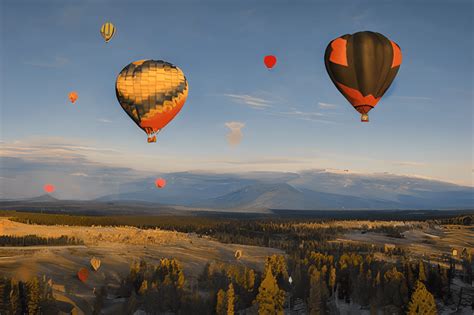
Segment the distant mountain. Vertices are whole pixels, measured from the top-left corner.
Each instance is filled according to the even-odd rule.
[[[208,199],[217,197],[237,190],[249,185],[259,182],[256,178],[244,178],[235,174],[217,174],[201,173],[180,172],[176,173],[162,174],[168,183],[164,189],[157,189],[154,184],[155,178],[147,178],[120,185],[117,193],[98,198],[97,201],[128,200],[135,200],[166,204],[173,204],[190,206]]]
[[[120,185],[118,193],[101,197],[97,201],[132,200],[166,204],[219,209],[244,209],[250,211],[259,211],[263,209],[293,209],[303,210],[348,209],[453,209],[457,208],[474,209],[474,189],[434,180],[407,176],[400,176],[386,173],[378,174],[360,174],[347,171],[310,170],[299,173],[259,172],[240,174],[220,174],[187,172],[163,174],[167,181],[167,186],[163,189],[157,189],[154,185],[154,178],[148,178]]]
[[[24,200],[24,201],[29,202],[57,202],[60,200],[48,194],[44,194],[37,197],[29,198]]]
[[[318,192],[305,189],[297,189],[288,184],[255,184],[242,189],[199,204],[198,205],[203,207],[227,209],[231,208],[246,209],[283,209],[306,210],[315,210],[322,209],[326,210],[345,209],[387,209],[400,208],[403,206],[399,203],[382,200],[374,200],[336,194]]]

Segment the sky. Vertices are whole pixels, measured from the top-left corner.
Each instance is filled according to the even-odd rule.
[[[109,1],[1,0],[0,96],[1,110],[0,156],[3,161],[30,162],[29,166],[43,171],[42,178],[29,178],[38,183],[50,180],[45,167],[74,162],[76,168],[69,176],[91,176],[77,168],[78,164],[131,169],[146,173],[196,170],[241,172],[246,171],[298,171],[308,169],[348,169],[355,172],[370,173],[384,172],[421,176],[473,187],[473,1],[269,1],[224,0],[214,1]],[[370,115],[370,123],[361,123],[359,115],[333,85],[326,72],[323,59],[327,44],[338,36],[367,30],[379,32],[400,45],[403,55],[403,62],[394,83]],[[188,99],[181,112],[159,135],[156,143],[148,145],[145,133],[134,124],[120,107],[115,95],[115,78],[128,63],[141,59],[161,59],[177,65],[186,75],[189,85]],[[109,20],[118,28],[115,36],[107,45],[100,36],[100,25]],[[278,64],[270,71],[263,65],[263,57],[269,54],[277,56]],[[67,98],[70,91],[77,91],[79,98],[74,105]]]

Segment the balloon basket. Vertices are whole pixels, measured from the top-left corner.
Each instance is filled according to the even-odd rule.
[[[362,114],[361,117],[361,122],[369,122],[369,116],[366,114]]]

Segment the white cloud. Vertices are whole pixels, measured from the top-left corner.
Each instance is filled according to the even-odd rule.
[[[89,176],[85,173],[81,172],[75,172],[77,173],[73,173],[69,174],[72,176],[87,177]]]
[[[335,104],[326,103],[322,102],[318,102],[318,106],[321,108],[326,109],[331,109],[337,107],[337,105]]]
[[[245,123],[233,121],[231,122],[226,122],[225,125],[229,130],[230,131],[227,135],[227,140],[230,145],[234,146],[240,144],[241,141],[243,136],[242,131],[242,129],[245,125]]]
[[[273,102],[270,101],[265,99],[244,94],[223,94],[226,96],[230,98],[234,101],[240,103],[246,104],[255,109],[263,109],[268,108],[273,106],[269,105]]]

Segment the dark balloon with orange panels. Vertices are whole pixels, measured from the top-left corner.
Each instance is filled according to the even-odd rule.
[[[361,115],[361,122],[368,122],[368,112],[375,107],[390,86],[397,74],[402,62],[402,55],[400,47],[396,43],[379,33],[366,31],[356,33],[351,35],[347,34],[339,37],[331,41],[326,49],[325,56],[325,66],[330,78],[336,87],[351,104]]]

